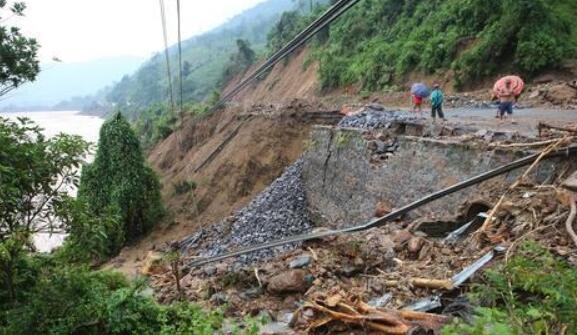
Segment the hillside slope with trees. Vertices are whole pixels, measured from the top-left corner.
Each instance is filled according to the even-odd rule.
[[[567,0],[479,1],[437,0],[433,1],[363,0],[358,3],[317,40],[313,58],[320,62],[319,77],[322,88],[330,89],[359,84],[364,90],[373,91],[404,82],[411,73],[449,77],[458,89],[473,86],[475,82],[502,72],[516,72],[530,78],[546,70],[557,68],[566,60],[577,56],[577,29],[573,23],[577,18],[577,2]],[[315,17],[295,12],[285,12],[270,34],[268,41],[269,49],[274,49],[288,40]]]
[[[183,77],[183,100],[189,102],[203,100],[215,89],[230,58],[236,48],[238,40],[245,40],[256,50],[262,50],[266,42],[267,33],[282,12],[293,8],[294,4],[292,0],[268,0],[240,14],[221,26],[204,34],[191,38],[182,42]],[[131,75],[126,75],[108,91],[104,93],[107,107],[121,108],[134,115],[153,104],[166,102],[168,97],[168,83],[164,53],[160,52],[142,65],[140,69]],[[174,94],[178,93],[178,50],[175,45],[169,48]],[[183,18],[185,25],[187,18]]]

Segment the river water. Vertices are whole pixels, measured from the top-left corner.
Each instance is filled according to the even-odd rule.
[[[43,129],[43,133],[49,137],[62,133],[81,136],[87,141],[97,143],[100,128],[105,119],[94,116],[84,115],[77,111],[56,111],[42,112],[37,112],[0,113],[0,116],[11,119],[15,119],[18,117],[26,117],[32,120]],[[34,238],[34,242],[39,252],[47,252],[62,244],[65,237],[64,235],[37,234]],[[88,161],[92,161],[93,157],[88,157]],[[73,196],[76,190],[70,190]]]

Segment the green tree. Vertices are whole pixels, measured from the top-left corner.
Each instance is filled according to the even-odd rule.
[[[67,200],[69,188],[78,184],[78,169],[85,158],[89,145],[79,137],[61,134],[49,139],[42,134],[40,128],[24,117],[15,122],[0,117],[0,274],[4,288],[11,300],[16,300],[17,290],[14,280],[17,275],[17,267],[24,252],[35,249],[31,241],[32,236],[37,233],[63,232],[65,228],[59,217],[61,213],[60,209]]]
[[[14,2],[9,4],[7,0],[0,0],[0,96],[4,95],[24,83],[29,81],[33,81],[40,70],[38,62],[36,58],[38,48],[38,44],[36,40],[32,38],[28,38],[22,35],[19,28],[10,26],[1,25],[7,15],[23,16],[26,5],[22,2]]]
[[[79,199],[89,204],[90,210],[95,216],[109,215],[111,213],[117,213],[120,218],[122,236],[115,236],[111,239],[117,242],[109,248],[110,254],[118,252],[122,244],[117,241],[133,241],[146,232],[160,219],[163,213],[163,207],[161,203],[159,182],[154,172],[145,163],[139,141],[127,120],[118,112],[102,126],[96,156],[93,163],[83,168],[79,192]],[[116,231],[109,231],[105,233],[110,236],[115,235]]]
[[[236,43],[237,47],[237,51],[231,56],[229,63],[224,71],[220,80],[220,84],[224,85],[237,74],[241,73],[247,69],[254,63],[256,57],[255,52],[251,49],[250,44],[248,41],[241,39],[237,39]]]

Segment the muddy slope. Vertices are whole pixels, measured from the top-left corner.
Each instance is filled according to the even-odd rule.
[[[201,120],[188,120],[182,129],[173,134],[154,148],[149,156],[149,161],[160,177],[164,201],[170,214],[168,220],[136,245],[125,248],[118,257],[111,262],[112,266],[130,275],[134,275],[148,251],[161,247],[170,241],[179,240],[200,228],[219,222],[244,206],[274,180],[305,151],[312,123],[335,123],[338,119],[321,117],[324,107],[307,105],[294,101],[293,105],[270,107],[255,106],[248,112],[238,109],[227,109]],[[189,190],[182,192],[176,192],[176,186],[187,183]]]

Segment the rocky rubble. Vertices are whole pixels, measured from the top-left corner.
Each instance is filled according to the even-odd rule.
[[[417,122],[421,119],[406,112],[387,110],[378,110],[376,106],[366,106],[360,111],[346,116],[339,122],[338,127],[347,128],[359,128],[372,130],[389,128],[394,123],[412,123]]]
[[[214,256],[243,247],[259,244],[307,232],[311,229],[311,223],[308,217],[306,199],[301,177],[303,161],[299,160],[285,170],[282,176],[277,179],[248,205],[233,216],[219,223],[201,230],[180,242],[181,252],[185,255],[194,254],[195,256],[206,257]],[[272,249],[260,251],[240,256],[238,260],[243,264],[249,264],[253,262],[268,258],[282,252],[293,249],[295,245],[287,245]]]

